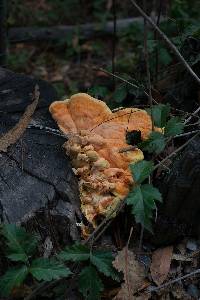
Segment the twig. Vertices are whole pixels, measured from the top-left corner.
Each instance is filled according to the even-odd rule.
[[[133,151],[138,148],[135,146],[130,146],[132,145],[129,146],[125,148],[120,149],[119,152],[119,153],[130,152],[128,151]]]
[[[125,201],[123,200],[120,201],[120,202],[112,212],[105,218],[91,234],[88,238],[88,239],[84,241],[84,245],[85,244],[89,243],[92,238],[95,242],[97,239],[96,237],[95,240],[94,238],[96,234],[100,232],[100,235],[99,233],[97,237],[98,237],[98,239],[103,232],[104,232],[107,227],[106,225],[108,225],[105,223],[109,222],[109,225],[113,220],[113,215],[117,216],[122,209],[125,205]],[[106,228],[104,229],[103,227],[103,229],[102,228],[105,224]],[[101,228],[102,230],[101,231],[100,230]]]
[[[133,225],[130,230],[130,231],[127,243],[126,247],[128,248],[129,246],[132,235],[133,231]]]
[[[195,133],[200,132],[200,129],[196,130],[185,133],[174,136],[173,138],[177,138],[187,136]]]
[[[200,79],[187,62],[178,50],[177,48],[170,40],[160,29],[153,21],[134,0],[129,0],[140,13],[151,25],[158,33],[161,37],[171,49],[179,60],[189,72],[198,83],[200,84]]]
[[[122,77],[112,73],[113,72],[110,72],[102,68],[99,68],[97,69],[105,73],[106,74],[107,74],[116,78],[127,84],[129,84],[129,85],[134,87],[138,89],[142,88],[138,86],[139,85],[134,84],[127,80],[123,78]],[[145,95],[148,97],[149,97],[149,94],[144,90],[143,90]],[[152,100],[155,104],[159,104],[158,103],[156,100],[152,98]]]
[[[93,243],[95,243],[102,235],[105,231],[110,225],[112,222],[114,218],[113,219],[109,219],[109,220],[106,224],[98,234],[97,236],[93,238]]]
[[[156,165],[155,165],[153,170],[155,170],[161,165],[163,165],[163,163],[173,156],[175,155],[183,149],[193,140],[200,134],[200,131],[198,131],[195,135],[181,146],[174,151],[166,157]]]
[[[150,287],[146,290],[149,292],[154,292],[158,291],[163,288],[165,288],[173,284],[185,279],[200,273],[200,269],[198,269],[192,272],[177,278],[166,283],[157,287]]]
[[[200,110],[200,105],[189,117],[185,120],[184,124],[187,124],[192,118],[194,115],[195,117],[196,113],[197,115]]]

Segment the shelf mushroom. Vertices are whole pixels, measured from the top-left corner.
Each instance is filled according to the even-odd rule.
[[[152,124],[151,119],[145,110],[130,108],[122,109],[116,112],[112,112],[104,102],[96,99],[85,93],[79,93],[74,95],[69,99],[53,102],[49,109],[52,116],[57,123],[61,131],[67,135],[68,139],[64,146],[66,153],[70,157],[75,173],[78,177],[82,212],[90,223],[95,227],[99,216],[107,216],[118,204],[121,201],[126,197],[130,189],[134,184],[129,168],[129,164],[139,161],[143,159],[143,153],[139,148],[129,149],[126,139],[126,133],[136,130],[141,132],[141,136],[142,140],[147,139],[152,130]]]

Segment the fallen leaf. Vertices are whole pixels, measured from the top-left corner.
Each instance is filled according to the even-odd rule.
[[[134,296],[134,295],[141,287],[144,283],[145,275],[145,270],[143,266],[139,264],[133,252],[132,252],[126,247],[119,251],[113,263],[113,265],[119,272],[123,272],[124,276],[124,281],[125,281],[121,286],[121,288],[118,293],[115,297],[114,300],[134,300],[138,299],[138,296]],[[143,298],[144,299],[148,299],[145,294]]]
[[[17,141],[23,134],[29,123],[30,123],[31,117],[33,114],[37,106],[39,99],[39,89],[37,85],[35,88],[35,90],[33,96],[33,102],[29,105],[27,107],[24,113],[16,125],[1,137],[0,138],[0,152],[7,152],[7,148],[13,144],[17,142]]]
[[[170,266],[172,258],[173,250],[173,246],[167,246],[169,247],[161,248],[160,248],[154,251],[152,257],[152,261],[150,269],[152,278],[153,280],[158,286],[162,284],[167,277],[170,269]]]

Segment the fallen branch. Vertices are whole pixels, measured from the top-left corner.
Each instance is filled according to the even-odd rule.
[[[113,21],[109,21],[104,25],[97,23],[90,23],[79,25],[81,26],[75,25],[62,26],[42,27],[25,27],[11,28],[8,32],[8,38],[11,43],[22,42],[47,41],[54,40],[65,40],[68,35],[75,34],[79,34],[81,38],[85,39],[89,39],[97,36],[97,35],[101,36],[107,34],[113,34]],[[143,17],[136,17],[134,18],[130,18],[120,19],[116,21],[116,27],[118,31],[128,28],[130,25],[143,22]],[[163,16],[161,20],[165,20]]]
[[[191,74],[196,81],[200,84],[200,79],[187,62],[181,54],[177,48],[170,40],[160,29],[153,21],[143,10],[140,6],[138,6],[136,2],[134,0],[130,0],[130,1],[143,17],[158,33],[160,36],[166,43],[171,49],[174,53],[178,59],[184,66],[187,71]]]

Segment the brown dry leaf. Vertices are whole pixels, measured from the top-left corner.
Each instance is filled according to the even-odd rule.
[[[118,293],[115,297],[114,299],[117,300],[135,300],[139,297],[133,295],[141,288],[142,284],[143,285],[145,277],[145,271],[143,266],[139,264],[139,263],[136,259],[134,253],[130,251],[127,247],[126,247],[119,251],[113,263],[113,265],[118,271],[123,272],[124,276],[124,281],[125,281],[121,286],[121,288]],[[148,299],[145,294],[144,299]]]
[[[150,269],[152,278],[153,280],[158,286],[162,284],[167,277],[168,274],[170,269],[170,266],[172,258],[173,250],[173,246],[167,246],[169,247],[161,248],[160,248],[154,251],[152,257],[152,261]]]
[[[35,90],[33,94],[33,102],[29,105],[27,107],[24,113],[17,124],[10,130],[1,137],[0,138],[0,152],[7,152],[7,148],[13,144],[17,142],[17,141],[23,134],[29,123],[30,123],[31,117],[33,114],[37,106],[39,99],[39,94],[40,96],[39,89],[39,88],[36,84]]]

